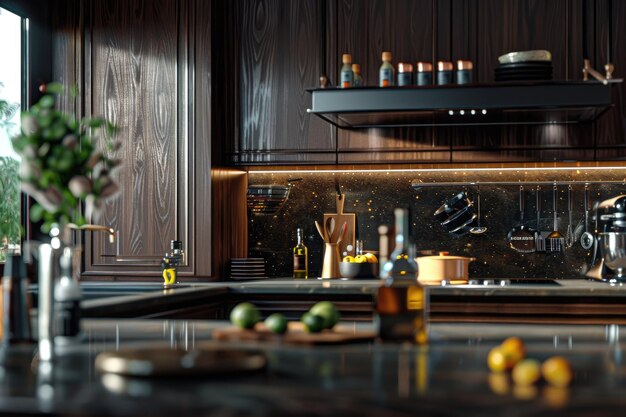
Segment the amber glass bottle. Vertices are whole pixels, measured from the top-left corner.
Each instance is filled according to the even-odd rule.
[[[417,266],[414,260],[414,254],[409,249],[409,230],[408,209],[396,209],[394,213],[395,217],[395,248],[383,268],[382,284],[377,291],[375,315],[375,324],[379,337],[384,340],[409,341],[420,344],[425,344],[428,340],[428,328],[427,324],[428,310],[428,294],[426,290],[417,280]]]

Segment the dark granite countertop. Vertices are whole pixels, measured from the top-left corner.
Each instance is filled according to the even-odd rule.
[[[122,282],[95,283],[85,282],[81,284],[84,292],[89,296],[81,305],[86,315],[90,317],[104,317],[113,312],[137,312],[135,316],[123,315],[121,317],[147,317],[161,309],[182,309],[188,306],[223,302],[226,298],[236,296],[241,299],[260,295],[286,298],[300,296],[316,297],[321,299],[326,297],[371,299],[376,289],[380,284],[380,280],[320,280],[268,279],[266,280],[235,282],[195,283],[183,284],[171,289],[164,290],[159,282],[150,283]],[[614,286],[601,282],[578,279],[568,279],[548,282],[549,285],[536,282],[501,286],[498,281],[488,281],[488,285],[464,285],[428,286],[432,305],[436,307],[438,303],[466,303],[470,301],[507,303],[520,300],[529,303],[536,301],[549,302],[555,305],[561,303],[584,303],[596,305],[607,303],[619,306],[612,310],[616,313],[622,311],[620,306],[626,302],[626,287],[620,285]],[[623,311],[626,316],[626,306]]]
[[[40,414],[117,416],[128,415],[200,415],[233,416],[244,415],[267,416],[300,415],[421,416],[550,415],[620,415],[626,405],[623,393],[626,388],[626,363],[621,337],[626,328],[614,325],[574,326],[523,325],[431,324],[429,347],[372,342],[358,344],[315,347],[297,347],[279,344],[215,342],[211,340],[212,331],[227,324],[220,321],[128,320],[83,320],[84,343],[67,349],[49,369],[38,362],[33,346],[3,347],[0,371],[0,412],[6,414],[36,415]],[[256,373],[222,377],[208,375],[191,379],[133,379],[98,373],[93,363],[99,352],[143,346],[192,350],[207,344],[259,350],[269,359],[266,369]],[[526,343],[529,356],[541,360],[557,354],[567,357],[573,365],[575,379],[569,388],[557,389],[542,383],[530,389],[515,388],[509,380],[490,377],[485,361],[488,350],[512,334],[522,337]],[[370,325],[345,322],[341,325],[368,329]]]

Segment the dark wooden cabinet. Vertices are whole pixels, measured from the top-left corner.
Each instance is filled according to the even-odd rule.
[[[98,115],[109,119],[120,128],[118,137],[123,147],[112,156],[121,160],[121,168],[114,174],[120,185],[119,196],[106,204],[101,213],[93,222],[113,227],[119,233],[114,244],[109,244],[105,235],[85,235],[84,277],[113,276],[160,276],[160,263],[172,239],[181,240],[187,255],[185,265],[179,269],[181,276],[211,276],[211,3],[197,0],[74,1],[65,2],[56,12],[55,62],[56,78],[68,84],[79,84],[81,92],[78,98],[65,103],[65,107],[85,116]]]
[[[235,113],[227,122],[234,123],[234,138],[223,138],[232,142],[223,149],[231,160],[237,163],[325,162],[335,163],[335,146],[334,129],[322,121],[307,114],[310,98],[305,89],[318,84],[323,60],[319,57],[324,54],[326,49],[322,43],[325,37],[320,35],[324,25],[319,24],[326,19],[326,0],[234,0],[218,6],[223,17],[215,32],[217,39],[223,39],[221,48],[222,54],[218,61],[223,68],[221,81],[227,84],[223,92],[224,101],[227,105],[226,111]]]
[[[554,80],[578,80],[582,78],[583,18],[588,26],[587,46],[595,67],[601,70],[605,62],[608,13],[606,0],[558,0],[332,0],[275,2],[264,0],[238,0],[225,7],[229,18],[227,28],[231,50],[223,56],[225,65],[235,74],[227,81],[238,102],[230,109],[237,115],[231,119],[234,141],[227,158],[236,164],[307,164],[333,162],[348,164],[390,162],[416,163],[515,162],[567,160],[600,160],[623,159],[626,150],[621,143],[626,127],[623,83],[614,86],[614,107],[596,122],[571,125],[548,125],[390,128],[339,130],[306,113],[308,98],[304,90],[318,85],[317,77],[325,71],[332,83],[337,83],[341,53],[352,53],[353,61],[361,64],[363,77],[369,85],[377,85],[382,50],[393,51],[394,63],[407,62],[470,59],[474,64],[474,82],[492,84],[498,55],[517,50],[546,49],[553,53]],[[626,55],[620,46],[626,36],[626,12],[624,2],[613,2],[613,58],[618,78],[626,68]]]

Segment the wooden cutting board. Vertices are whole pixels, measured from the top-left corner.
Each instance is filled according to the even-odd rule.
[[[212,332],[214,340],[227,341],[233,341],[270,342],[299,345],[316,345],[343,344],[372,341],[375,337],[374,332],[364,331],[360,331],[344,326],[337,325],[333,330],[326,330],[319,333],[310,333],[306,332],[302,323],[298,322],[289,322],[287,332],[281,335],[270,332],[263,323],[257,323],[254,329],[247,330],[236,327],[230,327],[222,329],[217,329]]]
[[[347,228],[345,236],[339,247],[341,257],[343,257],[345,252],[351,256],[355,256],[355,245],[356,223],[356,213],[344,213],[345,194],[336,195],[336,213],[324,213],[324,226],[328,218],[334,218],[335,224],[333,235],[329,242],[336,242],[339,238],[341,228],[344,223],[347,223]],[[352,249],[351,251],[346,250],[348,245],[351,245]]]

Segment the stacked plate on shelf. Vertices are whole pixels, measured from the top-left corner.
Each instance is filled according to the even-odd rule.
[[[230,261],[230,278],[234,280],[248,280],[263,279],[267,278],[265,270],[265,262],[264,258],[232,258]]]
[[[550,51],[540,50],[535,50],[531,51],[513,52],[498,57],[499,67],[495,69],[495,82],[552,80],[553,74],[551,55]]]

